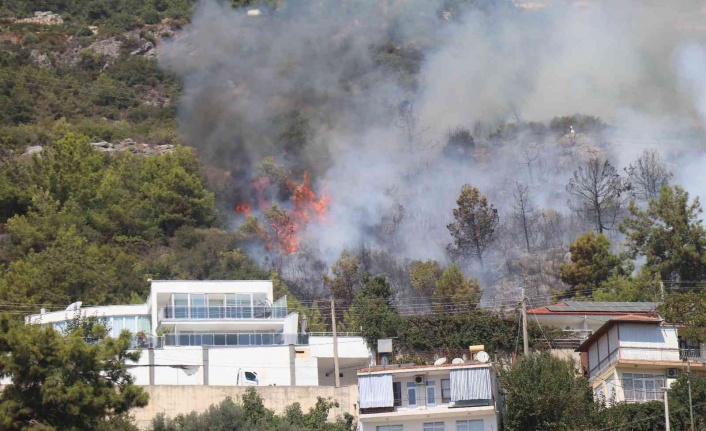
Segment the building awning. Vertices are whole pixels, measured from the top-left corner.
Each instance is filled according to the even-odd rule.
[[[383,374],[377,375],[359,376],[358,384],[360,407],[362,409],[370,408],[393,407],[394,403],[393,387],[391,374]]]
[[[455,402],[460,401],[485,400],[492,399],[492,395],[489,368],[488,367],[478,368],[451,370],[450,374],[451,400]]]

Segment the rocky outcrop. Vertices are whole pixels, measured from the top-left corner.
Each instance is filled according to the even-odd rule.
[[[30,59],[36,66],[41,67],[51,67],[52,63],[49,57],[46,53],[43,53],[38,50],[32,50],[30,53]]]
[[[122,42],[113,37],[111,38],[105,39],[97,41],[91,44],[88,48],[101,55],[112,58],[118,58],[120,55],[120,50],[122,46]]]
[[[155,57],[156,55],[155,44],[149,41],[143,40],[139,47],[135,50],[130,53],[131,56],[138,55],[142,55],[148,57]]]
[[[110,153],[125,151],[128,151],[134,154],[143,156],[168,154],[174,152],[174,145],[168,144],[154,146],[144,143],[137,143],[133,140],[128,138],[123,140],[116,144],[104,141],[96,142],[90,144],[98,151]]]
[[[15,22],[20,23],[24,23],[42,25],[61,25],[65,23],[61,16],[50,11],[36,11],[33,17],[30,18],[20,19]]]

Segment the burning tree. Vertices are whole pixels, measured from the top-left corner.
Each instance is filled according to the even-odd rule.
[[[301,183],[287,179],[285,185],[289,195],[289,209],[284,204],[274,203],[269,206],[266,197],[266,190],[273,182],[269,176],[261,176],[252,181],[251,186],[255,196],[257,206],[257,210],[261,212],[267,225],[268,237],[265,242],[267,250],[287,254],[297,252],[301,241],[301,233],[312,220],[323,221],[330,201],[329,197],[325,194],[318,196],[311,187],[309,173],[305,172]],[[253,203],[247,202],[240,202],[235,207],[235,212],[250,217],[253,213]],[[281,178],[275,178],[274,184],[282,184]]]

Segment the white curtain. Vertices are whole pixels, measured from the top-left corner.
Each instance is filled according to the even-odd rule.
[[[360,376],[358,381],[360,406],[361,409],[369,408],[390,407],[394,406],[392,378],[392,374],[383,374],[381,375],[376,375]]]
[[[489,369],[485,367],[481,368],[475,368],[454,370],[450,370],[451,400],[454,401],[488,400],[492,398],[491,386]]]

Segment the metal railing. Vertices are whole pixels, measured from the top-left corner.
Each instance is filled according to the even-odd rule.
[[[558,338],[552,340],[551,343],[552,347],[556,349],[574,349],[578,347],[582,342],[592,335],[593,331],[589,330],[562,330],[562,335]]]
[[[266,346],[296,344],[297,345],[308,345],[308,334],[259,333],[190,333],[186,334],[183,333],[179,334],[168,334],[164,336],[164,346]]]
[[[281,319],[286,317],[287,313],[287,306],[168,306],[163,309],[163,319],[170,319],[210,320],[238,319]]]
[[[681,360],[686,360],[702,362],[706,361],[706,359],[702,355],[701,348],[693,348],[689,349],[680,349],[679,354]]]

